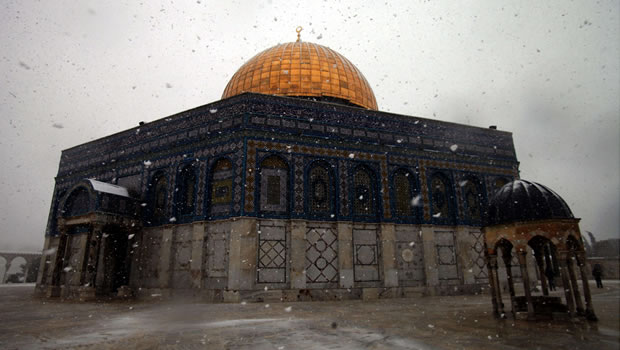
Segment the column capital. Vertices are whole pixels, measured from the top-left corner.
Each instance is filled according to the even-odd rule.
[[[58,218],[57,228],[59,232],[63,235],[66,235],[68,232],[68,227],[66,224],[66,220],[62,218]]]
[[[521,255],[526,256],[528,254],[527,249],[515,249],[517,254],[517,255]]]

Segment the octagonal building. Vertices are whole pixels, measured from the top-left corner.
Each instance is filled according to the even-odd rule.
[[[311,300],[391,297],[478,291],[488,283],[481,226],[487,199],[500,187],[518,177],[518,165],[511,133],[379,111],[372,88],[359,70],[347,58],[325,46],[299,41],[271,47],[248,61],[234,75],[226,87],[221,100],[62,151],[45,238],[44,254],[37,282],[38,295],[87,299],[128,295],[140,297],[189,295],[210,301]]]

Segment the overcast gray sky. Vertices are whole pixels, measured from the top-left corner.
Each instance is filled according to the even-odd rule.
[[[253,55],[278,43],[296,40],[295,27],[303,25],[302,40],[319,43],[340,52],[360,69],[374,89],[380,110],[484,127],[491,125],[513,132],[522,178],[542,183],[558,192],[581,220],[581,231],[592,231],[599,239],[619,237],[620,159],[620,1],[394,1],[362,5],[357,1],[305,1],[297,5],[290,1],[143,1],[0,1],[0,160],[3,166],[0,175],[0,250],[41,250],[61,150],[135,126],[140,121],[151,121],[220,99],[224,87],[236,70]]]

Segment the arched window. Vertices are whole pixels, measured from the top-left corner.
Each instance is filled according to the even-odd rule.
[[[152,179],[149,185],[150,189],[150,201],[151,223],[160,223],[164,220],[166,216],[167,188],[167,180],[164,173],[157,173]]]
[[[308,207],[310,213],[314,215],[329,215],[334,212],[333,197],[333,182],[330,175],[329,169],[329,165],[321,162],[314,164],[308,173],[307,189]]]
[[[178,174],[176,202],[177,213],[182,216],[185,215],[190,215],[194,214],[195,205],[196,181],[197,178],[196,173],[196,167],[193,163],[182,167]]]
[[[465,213],[465,218],[472,222],[480,222],[482,218],[483,205],[482,190],[482,184],[478,178],[474,177],[467,177],[464,181],[460,183],[462,191]]]
[[[63,211],[63,216],[68,217],[76,216],[84,214],[90,211],[90,195],[88,189],[84,187],[78,187],[70,194],[65,203]]]
[[[353,205],[353,215],[366,216],[376,215],[376,186],[374,177],[369,169],[363,166],[359,166],[355,171],[353,177],[353,188],[354,192]]]
[[[393,186],[394,210],[394,215],[398,217],[409,217],[414,216],[414,193],[413,176],[411,172],[402,169],[393,174]]]
[[[262,161],[260,169],[260,207],[261,211],[284,213],[288,211],[288,165],[283,159],[277,156],[270,156]]]
[[[232,164],[228,159],[219,159],[213,165],[211,175],[211,177],[210,211],[212,215],[223,214],[230,212],[230,207],[232,203],[232,179],[233,175]]]
[[[431,178],[430,186],[430,190],[432,205],[431,207],[432,211],[432,218],[433,222],[444,223],[453,223],[454,219],[453,202],[454,198],[451,189],[451,185],[448,179],[443,175],[439,173],[435,173]]]

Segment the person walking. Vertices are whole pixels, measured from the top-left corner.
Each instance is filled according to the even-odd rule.
[[[595,264],[592,271],[592,275],[593,275],[595,279],[597,284],[597,288],[603,288],[602,280],[603,274],[603,269],[601,265],[597,263],[598,264]]]
[[[545,275],[547,279],[549,287],[550,290],[553,291],[556,289],[554,280],[555,274],[553,267],[552,268],[551,264],[547,264],[547,266],[545,270]]]

